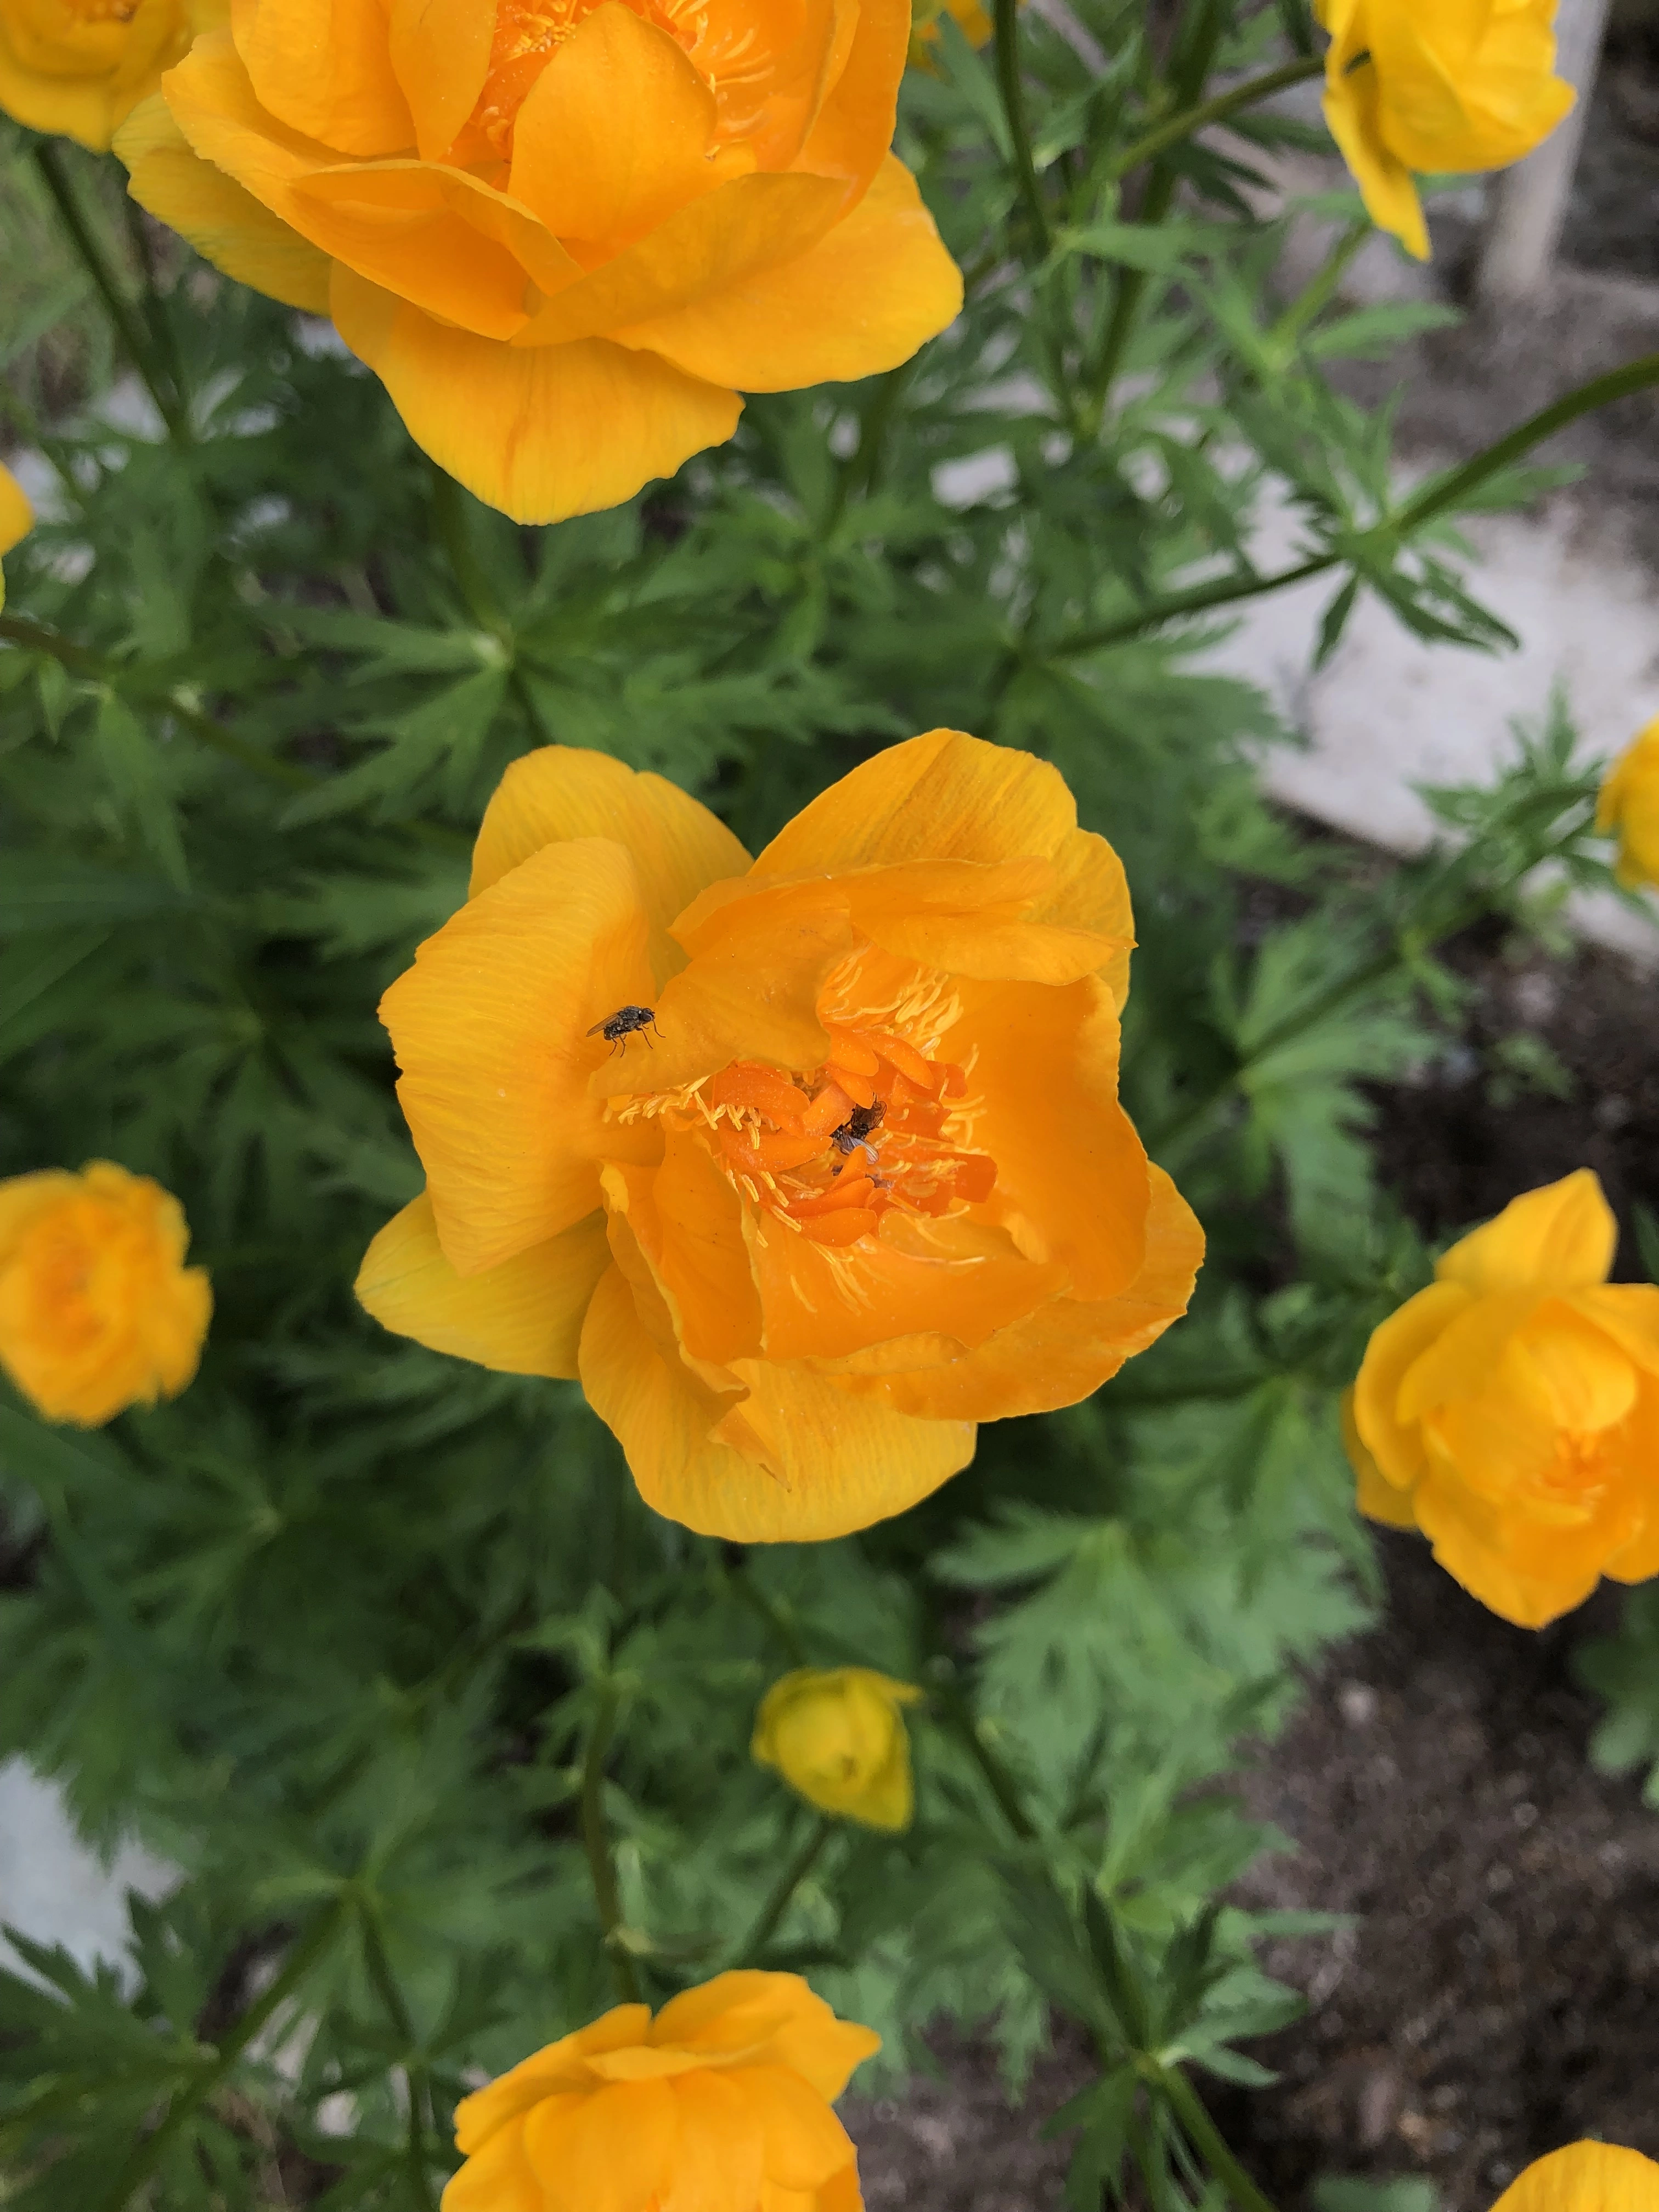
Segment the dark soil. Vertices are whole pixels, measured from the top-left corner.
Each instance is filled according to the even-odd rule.
[[[1641,1804],[1640,1778],[1598,1775],[1586,1754],[1601,1708],[1573,1676],[1573,1652],[1616,1628],[1623,1594],[1607,1584],[1570,1618],[1538,1634],[1510,1626],[1466,1595],[1413,1536],[1377,1532],[1388,1593],[1376,1629],[1331,1650],[1299,1718],[1238,1782],[1252,1813],[1282,1829],[1294,1849],[1260,1862],[1238,1892],[1241,1903],[1353,1914],[1340,1935],[1273,1946],[1264,1963],[1309,1998],[1307,2016],[1254,2049],[1282,2078],[1267,2091],[1206,2087],[1216,2118],[1251,2172],[1285,2212],[1297,2212],[1320,2175],[1428,2178],[1447,2212],[1484,2212],[1522,2165],[1585,2133],[1659,2152],[1659,1815]],[[1529,1188],[1590,1164],[1627,1224],[1632,1200],[1659,1208],[1659,978],[1639,979],[1615,956],[1586,950],[1559,963],[1475,933],[1450,956],[1472,991],[1458,1037],[1416,1082],[1377,1091],[1379,1171],[1428,1237],[1443,1240]],[[1010,2112],[988,2051],[940,2043],[943,2081],[915,2082],[899,2100],[848,2106],[871,2212],[1046,2212],[1060,2204],[1067,2147],[1040,2139],[1043,2120],[1090,2077],[1085,2053],[1063,2028],[1023,2108]],[[1627,1235],[1618,1272],[1640,1274]]]

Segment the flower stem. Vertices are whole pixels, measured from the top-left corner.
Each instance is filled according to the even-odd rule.
[[[85,269],[101,299],[120,343],[145,386],[175,445],[188,446],[191,434],[177,394],[171,391],[158,369],[142,319],[125,293],[91,225],[66,169],[60,145],[52,138],[39,139],[33,150],[36,167]]]
[[[1019,1787],[1010,1772],[983,1741],[975,1715],[956,1685],[947,1680],[933,1683],[931,1692],[943,1714],[972,1757],[1011,1829],[1023,1841],[1033,1841],[1041,1832],[1025,1809]]]
[[[735,1967],[751,1967],[763,1954],[798,1890],[811,1871],[836,1830],[836,1823],[831,1815],[821,1814],[800,1849],[787,1865],[732,1961]]]
[[[603,1809],[604,1765],[613,1735],[619,1707],[618,1692],[609,1684],[602,1691],[588,1741],[584,1765],[581,1799],[581,1827],[597,1908],[619,1996],[625,2002],[641,2002],[641,1991],[634,1961],[618,1939],[623,1924],[618,1882]]]
[[[1116,180],[1171,146],[1285,88],[1323,73],[1323,61],[1312,57],[1298,58],[1235,86],[1212,99],[1175,115],[1133,143],[1112,161],[1107,173]]]
[[[282,1972],[248,2008],[214,2049],[211,2059],[193,2081],[176,2093],[163,2121],[134,2147],[107,2193],[100,2198],[96,2212],[124,2212],[142,2185],[151,2177],[191,2118],[227,2079],[238,2060],[274,2014],[294,1996],[337,1938],[347,1911],[343,1901],[337,1899],[293,1949]]]
[[[994,40],[997,82],[1012,152],[1017,181],[1034,234],[1036,259],[1047,260],[1052,249],[1052,234],[1047,208],[1036,168],[1019,64],[1018,12],[1018,0],[994,0]]]
[[[1276,2209],[1249,2178],[1215,2125],[1186,2075],[1179,2069],[1154,2062],[1146,2069],[1149,2080],[1161,2092],[1193,2144],[1241,2212],[1276,2212]]]
[[[428,2154],[428,2124],[430,2114],[429,2073],[425,2063],[415,2056],[419,2044],[413,2021],[388,1960],[372,1899],[360,1893],[358,1915],[366,1966],[392,2027],[404,2047],[404,2069],[409,2098],[407,2161],[410,2179],[422,2212],[438,2212],[431,2185],[431,2162]]]

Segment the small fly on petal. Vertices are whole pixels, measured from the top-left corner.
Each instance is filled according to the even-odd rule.
[[[619,1052],[625,1050],[628,1036],[635,1032],[643,1033],[648,1026],[657,1027],[653,1008],[630,1004],[623,1006],[590,1029],[586,1036],[602,1035]],[[647,1035],[646,1041],[648,1049],[652,1042]]]

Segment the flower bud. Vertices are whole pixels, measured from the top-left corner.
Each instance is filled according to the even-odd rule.
[[[895,1832],[908,1826],[915,1808],[908,1741],[900,1708],[920,1698],[920,1689],[868,1669],[853,1667],[823,1672],[805,1668],[786,1675],[769,1689],[757,1713],[750,1753],[760,1765],[775,1769],[792,1787],[820,1809]]]
[[[1659,718],[1649,724],[1614,764],[1601,787],[1596,817],[1597,830],[1618,836],[1620,848],[1614,868],[1620,881],[1631,888],[1647,885],[1659,890]]]
[[[93,1161],[78,1175],[52,1170],[0,1182],[0,1368],[46,1419],[95,1428],[130,1407],[177,1395],[194,1377],[212,1310],[212,1295],[205,1271],[183,1266],[189,1234],[179,1201],[155,1182],[108,1162]]]

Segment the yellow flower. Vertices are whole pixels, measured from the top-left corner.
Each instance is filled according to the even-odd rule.
[[[1316,13],[1332,38],[1326,60],[1325,118],[1376,224],[1395,234],[1419,259],[1429,255],[1429,239],[1412,173],[1475,173],[1506,167],[1534,149],[1571,108],[1572,88],[1554,74],[1556,0],[1316,0]]]
[[[865,376],[903,362],[957,314],[962,286],[908,173],[890,153],[907,43],[909,0],[440,0],[422,8],[371,0],[239,0],[229,31],[202,40],[119,136],[136,197],[231,275],[293,304],[331,315],[345,343],[382,379],[416,442],[481,498],[526,522],[608,507],[734,432],[744,392],[773,392]]]
[[[205,1272],[183,1267],[189,1236],[179,1202],[155,1182],[107,1162],[93,1161],[77,1175],[51,1170],[0,1182],[0,1367],[47,1419],[100,1426],[122,1410],[181,1392],[194,1376],[211,1314],[211,1292]]]
[[[1645,884],[1659,890],[1659,721],[1658,718],[1648,725],[1614,765],[1601,787],[1596,818],[1598,830],[1618,833],[1620,847],[1614,870],[1620,882],[1632,887]]]
[[[975,1422],[1068,1405],[1088,1395],[1183,1312],[1202,1254],[1202,1233],[1168,1178],[1150,1164],[1117,1098],[1120,1015],[1133,931],[1122,866],[1103,838],[1082,831],[1058,771],[1032,757],[942,730],[888,749],[815,799],[753,862],[717,818],[671,784],[592,752],[548,747],[514,764],[484,816],[467,905],[425,945],[381,1004],[403,1073],[398,1091],[428,1185],[370,1247],[357,1295],[386,1328],[503,1370],[579,1377],[651,1506],[700,1532],[744,1541],[822,1540],[866,1526],[924,1498],[973,1455]]]
[[[16,544],[33,526],[33,514],[30,503],[15,480],[3,466],[0,465],[0,557]],[[0,609],[4,605],[4,586],[3,569],[0,568]]]
[[[908,58],[913,64],[933,73],[936,66],[933,53],[938,41],[940,18],[949,15],[972,46],[978,48],[988,43],[994,34],[994,21],[981,0],[915,0]]]
[[[840,2021],[798,1975],[732,1971],[673,1998],[653,2018],[645,2004],[623,2005],[527,2059],[458,2106],[456,2142],[465,2160],[442,2194],[442,2212],[862,2212],[854,2148],[830,2107],[856,2066],[879,2048],[880,2038],[864,2027]]]
[[[223,20],[223,0],[0,0],[0,110],[37,131],[69,136],[96,152],[108,149],[115,129],[136,105],[155,92],[162,73],[185,54],[196,33]]]
[[[1607,1283],[1618,1231],[1595,1174],[1586,1169],[1512,1201],[1499,1216],[1455,1244],[1437,1263],[1435,1283],[1415,1296],[1373,1333],[1354,1390],[1348,1432],[1360,1509],[1376,1520],[1425,1531],[1441,1565],[1488,1607],[1521,1626],[1540,1626],[1582,1601],[1603,1573],[1629,1583],[1659,1574],[1659,1286]]]
[[[866,1668],[850,1667],[826,1672],[802,1668],[783,1677],[768,1691],[757,1713],[750,1753],[760,1765],[776,1770],[790,1785],[820,1809],[891,1831],[907,1827],[913,1815],[914,1798],[908,1735],[900,1709],[921,1697],[920,1689]]]
[[[1527,2167],[1498,2198],[1492,2212],[1659,2212],[1659,2166],[1633,2149],[1600,2142],[1582,2141],[1540,2158]]]

